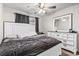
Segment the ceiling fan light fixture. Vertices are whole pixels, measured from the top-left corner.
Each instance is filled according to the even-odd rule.
[[[41,9],[40,10],[38,13],[41,14],[41,13],[45,14],[47,12],[45,10]]]
[[[43,11],[44,15],[46,12],[44,9]]]
[[[41,8],[38,13],[40,13],[38,14],[42,13],[43,10]]]

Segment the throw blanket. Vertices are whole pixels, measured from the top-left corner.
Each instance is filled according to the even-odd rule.
[[[61,43],[61,42],[54,38],[45,36],[46,35],[39,35],[35,36],[25,37],[19,40],[11,40],[7,42],[3,42],[0,46],[0,55],[3,56],[33,56],[37,55],[42,52],[43,52],[52,47],[60,43]]]

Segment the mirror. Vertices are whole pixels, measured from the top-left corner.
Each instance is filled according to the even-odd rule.
[[[54,22],[54,30],[57,31],[65,32],[69,32],[69,29],[72,29],[72,14],[67,14],[65,15],[53,18]]]

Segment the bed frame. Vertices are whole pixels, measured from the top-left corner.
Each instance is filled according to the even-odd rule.
[[[5,21],[4,23],[3,21],[3,38],[11,36],[13,36],[20,35],[18,36],[28,35],[28,32],[34,32],[35,34],[35,26],[30,24],[21,23],[17,23]]]
[[[24,35],[24,34],[29,34],[27,32],[32,32],[32,31],[35,31],[34,26],[31,25],[28,25],[28,24],[22,24],[22,23],[20,24],[20,23],[4,22],[4,29],[3,30],[5,31],[3,32],[4,34],[3,34],[3,37],[9,36],[9,34],[13,34],[13,35],[20,34]],[[45,52],[43,52],[37,55],[37,56],[58,56],[61,55],[61,43],[56,45],[57,45],[47,50]],[[30,28],[29,26],[31,26]],[[21,30],[19,30],[20,28]],[[27,29],[27,31],[25,29]],[[15,29],[16,31],[14,31]],[[24,31],[22,32],[22,31]],[[26,28],[25,27],[26,27]],[[23,28],[24,28],[24,29]],[[17,29],[17,30],[16,29]]]

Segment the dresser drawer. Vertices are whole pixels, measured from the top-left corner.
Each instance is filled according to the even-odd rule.
[[[68,34],[69,35],[67,36],[72,38],[76,36],[76,34],[70,34],[72,33]]]
[[[63,40],[62,41],[63,43],[74,46],[74,42],[73,41]]]
[[[74,51],[74,47],[72,46],[67,45],[67,47],[66,48],[71,51]]]
[[[62,48],[72,51],[72,52],[77,51],[77,41],[78,37],[77,39],[77,33],[69,33],[57,32],[48,32],[48,36],[50,36],[59,40],[62,41]]]
[[[55,37],[60,38],[62,38],[62,33],[57,33],[55,36]]]
[[[70,37],[68,37],[67,40],[74,40],[74,38]]]
[[[74,42],[72,41],[67,41],[66,43],[70,45],[74,46]]]
[[[74,47],[71,45],[64,44],[63,43],[62,48],[72,51],[74,51]]]

